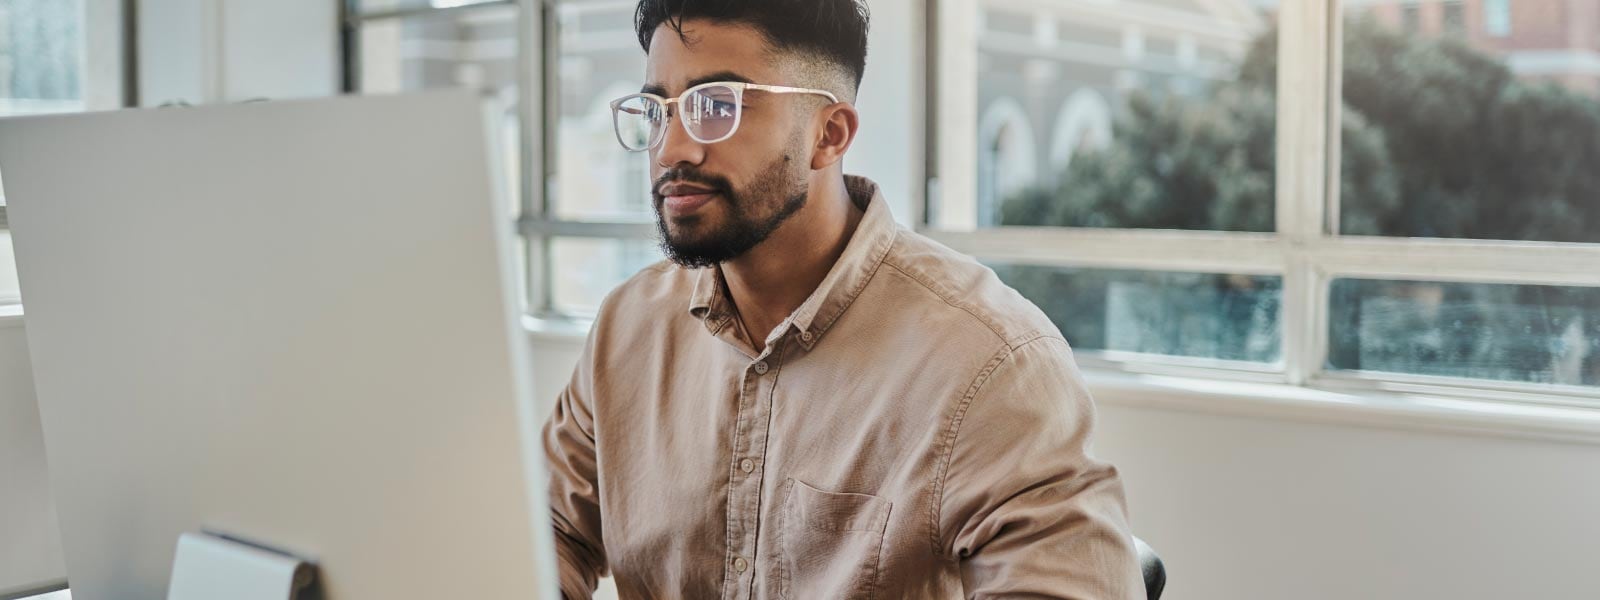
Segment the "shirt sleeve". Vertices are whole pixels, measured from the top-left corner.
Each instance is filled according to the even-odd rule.
[[[596,336],[592,331],[572,378],[560,395],[543,431],[544,450],[547,458],[551,514],[555,535],[560,589],[564,598],[570,599],[591,598],[601,576],[606,573],[606,560],[602,538],[592,397],[593,352]]]
[[[1090,600],[1144,598],[1143,583],[1126,515],[1123,489],[1116,468],[1092,459],[1087,453],[1094,422],[1094,408],[1065,341],[1045,336],[998,355],[973,383],[957,412],[955,432],[940,490],[938,528],[941,550],[958,561],[967,598],[1021,597]]]

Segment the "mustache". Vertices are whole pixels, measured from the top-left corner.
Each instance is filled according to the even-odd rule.
[[[656,200],[660,201],[663,197],[660,191],[666,184],[677,182],[694,184],[709,188],[715,192],[726,192],[731,190],[731,183],[725,178],[714,174],[706,173],[692,167],[675,167],[664,172],[652,185],[651,191]]]

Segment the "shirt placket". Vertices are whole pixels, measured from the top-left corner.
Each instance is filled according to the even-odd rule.
[[[748,598],[753,594],[761,509],[761,496],[773,395],[781,357],[780,344],[769,343],[766,350],[746,366],[741,381],[740,399],[729,474],[726,560],[723,598],[730,600]]]

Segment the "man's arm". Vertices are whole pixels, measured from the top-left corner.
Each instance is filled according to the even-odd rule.
[[[606,560],[602,540],[592,401],[593,347],[596,337],[591,333],[571,381],[559,397],[552,414],[544,427],[544,448],[548,462],[551,515],[555,533],[560,588],[564,597],[570,599],[590,599],[602,574],[606,572]]]
[[[1045,336],[996,356],[967,392],[957,423],[940,492],[938,528],[941,550],[959,561],[967,598],[1024,597],[1102,600],[1144,598],[1143,585],[1127,519],[1122,487],[1115,468],[1093,460],[1086,453],[1094,418],[1093,406],[1064,340]]]

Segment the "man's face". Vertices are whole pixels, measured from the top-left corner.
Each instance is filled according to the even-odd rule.
[[[708,266],[736,258],[762,242],[805,204],[810,172],[809,135],[803,109],[817,102],[813,97],[746,91],[740,125],[732,138],[710,145],[695,142],[684,129],[674,106],[662,142],[650,152],[653,195],[664,252],[677,263],[693,267]],[[691,20],[683,24],[691,44],[686,45],[675,30],[663,24],[654,35],[648,56],[645,91],[673,99],[690,87],[712,81],[738,81],[761,84],[798,85],[782,76],[762,35],[748,26]]]

